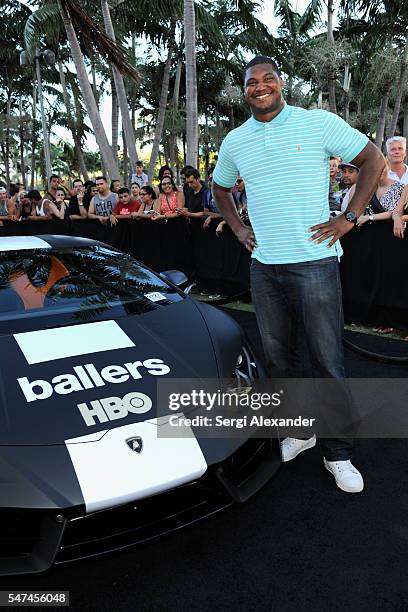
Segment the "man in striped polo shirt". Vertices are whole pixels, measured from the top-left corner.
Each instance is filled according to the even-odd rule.
[[[213,177],[213,194],[217,207],[243,245],[252,252],[251,281],[252,296],[270,375],[281,377],[300,375],[292,367],[294,360],[311,364],[314,378],[336,378],[344,391],[339,409],[348,415],[351,411],[349,395],[342,382],[345,376],[342,346],[343,318],[338,260],[342,252],[338,239],[351,230],[373,194],[385,162],[381,152],[367,138],[334,114],[318,109],[311,111],[287,105],[282,96],[283,83],[279,69],[270,57],[257,56],[246,66],[244,87],[245,97],[253,116],[227,135],[222,144]],[[345,213],[330,219],[328,201],[330,156],[339,156],[360,168],[356,191]],[[362,476],[350,461],[352,440],[331,438],[323,441],[324,465],[334,476],[338,487],[347,492],[360,492],[364,485]],[[245,226],[238,214],[230,191],[238,175],[245,180],[249,216],[252,228]],[[306,440],[287,437],[282,444],[282,461],[289,461],[317,442],[315,437]]]

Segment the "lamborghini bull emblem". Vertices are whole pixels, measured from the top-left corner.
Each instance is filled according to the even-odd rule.
[[[142,438],[138,436],[133,436],[135,437],[127,438],[126,443],[131,450],[140,454],[142,451],[143,447],[143,443]]]

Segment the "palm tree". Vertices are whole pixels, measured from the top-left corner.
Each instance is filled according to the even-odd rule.
[[[184,0],[184,25],[185,47],[186,79],[186,164],[197,167],[198,143],[198,113],[197,90],[196,61],[195,40],[196,36],[194,0]]]
[[[101,155],[104,167],[111,178],[117,178],[119,174],[117,164],[111,150],[88,77],[80,44],[81,43],[90,56],[94,45],[102,55],[107,57],[111,64],[133,79],[139,78],[136,71],[125,59],[121,50],[112,39],[102,32],[95,21],[73,0],[57,0],[57,4],[46,4],[31,15],[26,24],[24,35],[27,53],[32,56],[37,45],[42,31],[51,32],[54,37],[60,28],[61,20],[63,25],[70,48],[71,55],[75,65],[78,79],[84,101],[87,111]],[[76,31],[80,34],[80,41],[77,36]]]
[[[172,57],[173,51],[175,44],[175,38],[176,18],[172,18],[171,23],[168,41],[168,50],[167,57],[164,68],[162,85],[160,98],[158,115],[149,166],[149,173],[148,171],[149,182],[151,182],[154,174],[154,170],[159,151],[159,147],[162,136],[165,119],[168,95]]]
[[[129,114],[129,110],[123,77],[119,70],[113,65],[112,67],[113,77],[122,118],[122,123],[131,164],[133,170],[134,169],[138,158],[131,118]],[[101,6],[105,27],[106,33],[115,43],[116,41],[115,33],[112,22],[108,0],[101,0]]]
[[[59,76],[61,84],[66,112],[67,122],[73,137],[75,149],[75,154],[81,174],[85,181],[89,179],[88,173],[82,151],[81,141],[78,135],[75,119],[73,115],[65,77],[64,68],[61,59],[58,59],[58,66]]]

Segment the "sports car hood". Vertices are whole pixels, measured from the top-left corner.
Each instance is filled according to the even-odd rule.
[[[218,376],[217,365],[212,341],[203,316],[192,300],[186,300],[141,315],[61,327],[55,327],[0,337],[0,444],[64,444],[65,440],[156,418],[157,414],[156,387],[158,380],[164,377],[187,378],[201,378],[214,378]]]

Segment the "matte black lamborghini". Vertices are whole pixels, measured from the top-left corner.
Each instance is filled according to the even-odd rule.
[[[192,299],[162,274],[158,275],[129,256],[106,245],[88,239],[60,236],[0,238],[0,575],[43,571],[52,565],[128,547],[193,522],[254,494],[280,467],[278,439],[237,438],[211,439],[193,435],[164,437],[157,435],[166,418],[166,409],[158,410],[157,385],[161,379],[217,379],[235,377],[251,383],[260,367],[245,342],[237,324],[223,312]]]

